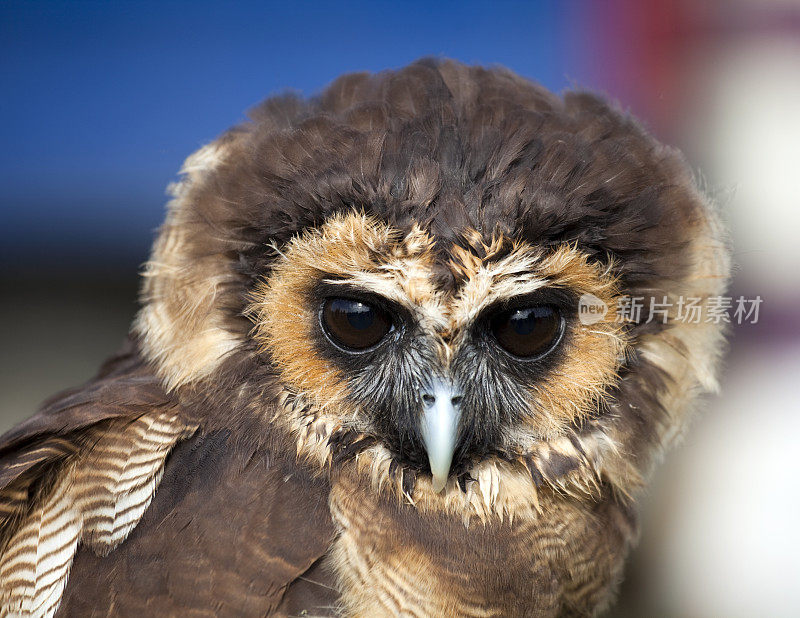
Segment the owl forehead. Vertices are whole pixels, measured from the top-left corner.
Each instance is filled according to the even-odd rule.
[[[291,281],[308,289],[321,281],[332,287],[341,286],[343,291],[355,289],[380,296],[406,308],[431,328],[441,333],[456,330],[471,322],[488,307],[508,299],[532,293],[548,285],[572,287],[590,282],[595,272],[576,248],[562,247],[548,254],[539,248],[498,235],[486,239],[477,230],[465,230],[456,242],[445,244],[417,224],[404,231],[364,214],[352,213],[333,217],[323,225],[293,239],[280,251],[285,260],[277,275],[288,269],[292,271]]]

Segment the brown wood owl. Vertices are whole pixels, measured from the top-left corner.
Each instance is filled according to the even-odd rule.
[[[125,348],[86,386],[55,396],[33,417],[0,440],[0,603],[3,615],[138,616],[543,616],[595,614],[609,603],[636,532],[635,498],[659,453],[680,430],[699,392],[713,390],[724,330],[716,320],[681,321],[680,302],[718,297],[726,289],[729,256],[717,217],[678,152],[657,143],[634,120],[589,93],[571,92],[559,97],[508,71],[426,59],[396,71],[342,76],[316,98],[279,97],[267,100],[241,125],[189,157],[143,275],[141,306]],[[582,314],[585,298],[593,302],[591,320]]]

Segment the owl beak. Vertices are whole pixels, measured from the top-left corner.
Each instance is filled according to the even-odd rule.
[[[450,384],[439,379],[421,391],[423,410],[421,418],[421,432],[427,453],[433,480],[433,488],[436,493],[441,492],[446,485],[457,441],[462,396]]]

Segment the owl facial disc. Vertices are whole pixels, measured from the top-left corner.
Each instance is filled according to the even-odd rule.
[[[441,379],[436,379],[427,388],[423,388],[420,393],[423,407],[420,427],[428,458],[432,475],[432,484],[435,492],[441,492],[446,485],[458,437],[458,429],[462,396],[451,384]]]

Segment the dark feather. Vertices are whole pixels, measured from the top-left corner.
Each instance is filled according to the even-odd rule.
[[[280,453],[265,451],[251,453],[233,445],[235,438],[229,431],[198,435],[178,445],[170,456],[161,485],[144,517],[125,542],[104,559],[85,549],[78,552],[59,615],[204,615],[233,616],[266,614],[282,605],[305,608],[310,616],[321,613],[314,604],[332,605],[335,600],[328,575],[316,565],[327,550],[334,534],[327,503],[327,482],[313,478]],[[309,585],[309,580],[320,582],[326,586]]]

